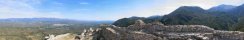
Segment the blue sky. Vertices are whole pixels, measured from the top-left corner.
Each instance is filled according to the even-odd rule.
[[[154,15],[165,15],[171,12],[177,8],[181,6],[199,6],[205,9],[209,9],[211,7],[223,4],[232,5],[238,6],[244,3],[244,0],[0,0],[0,18],[37,18],[41,17],[52,18],[63,18],[67,19],[86,20],[115,20],[126,17],[137,16],[142,17],[146,17]]]

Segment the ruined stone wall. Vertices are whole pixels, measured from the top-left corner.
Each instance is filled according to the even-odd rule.
[[[244,34],[243,32],[235,31],[227,31],[215,30],[206,26],[200,25],[164,25],[159,22],[155,22],[147,24],[140,20],[136,21],[136,24],[132,25],[131,25],[128,27],[117,27],[113,25],[101,25],[101,28],[85,30],[80,34],[82,35],[77,35],[81,38],[78,40],[244,40]]]

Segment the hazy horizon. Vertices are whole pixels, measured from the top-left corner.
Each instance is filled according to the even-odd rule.
[[[154,15],[164,15],[169,13],[181,6],[198,6],[206,10],[206,9],[223,4],[230,5],[238,6],[242,4],[244,4],[244,0],[0,0],[0,19],[11,18],[52,18],[74,19],[77,20],[115,20],[126,17],[138,16],[141,17],[146,17]]]

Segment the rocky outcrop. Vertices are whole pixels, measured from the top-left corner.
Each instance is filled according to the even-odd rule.
[[[147,24],[140,20],[137,20],[134,25],[130,25],[129,27],[119,27],[111,25],[101,25],[101,27],[100,28],[92,29],[92,28],[88,30],[84,30],[82,34],[81,32],[81,35],[77,35],[80,37],[80,40],[244,40],[244,34],[243,32],[235,31],[225,31],[215,30],[206,26],[200,25],[164,25],[159,22],[155,22]]]
[[[75,39],[75,34],[67,33],[66,34],[56,35],[57,36],[53,35],[50,35],[45,37],[46,39],[44,40],[75,40],[74,37]]]

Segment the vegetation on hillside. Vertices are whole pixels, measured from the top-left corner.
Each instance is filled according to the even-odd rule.
[[[50,34],[56,35],[68,33],[80,34],[82,31],[82,30],[90,28],[95,28],[99,26],[98,24],[104,23],[106,24],[110,24],[110,22],[103,22],[83,21],[70,20],[64,19],[48,18],[16,18],[12,19],[0,19],[0,40],[44,40],[44,37]]]
[[[159,21],[164,24],[167,25],[205,25],[218,30],[231,30],[244,31],[244,22],[243,22],[244,20],[242,16],[240,15],[238,14],[243,14],[244,12],[242,12],[244,8],[241,6],[244,6],[244,5],[231,9],[227,9],[231,11],[218,11],[214,10],[216,11],[203,10],[202,8],[194,6],[184,6],[180,7],[171,13],[167,15],[162,16],[158,16],[154,18],[151,18],[149,17],[141,19],[142,20],[146,22],[147,23],[149,23],[155,21]],[[133,19],[136,17],[130,17],[132,18],[127,18],[119,19],[119,20],[114,22],[113,24],[117,26],[125,27],[130,26],[127,24],[133,24],[134,21],[138,19],[139,18],[143,18],[141,17],[137,17],[137,19]],[[234,12],[230,10],[235,10]],[[235,15],[239,15],[240,16],[237,16]],[[132,20],[133,22],[131,22]],[[215,8],[216,10],[216,7]],[[148,20],[149,19],[151,20]],[[124,21],[125,20],[127,21]]]

